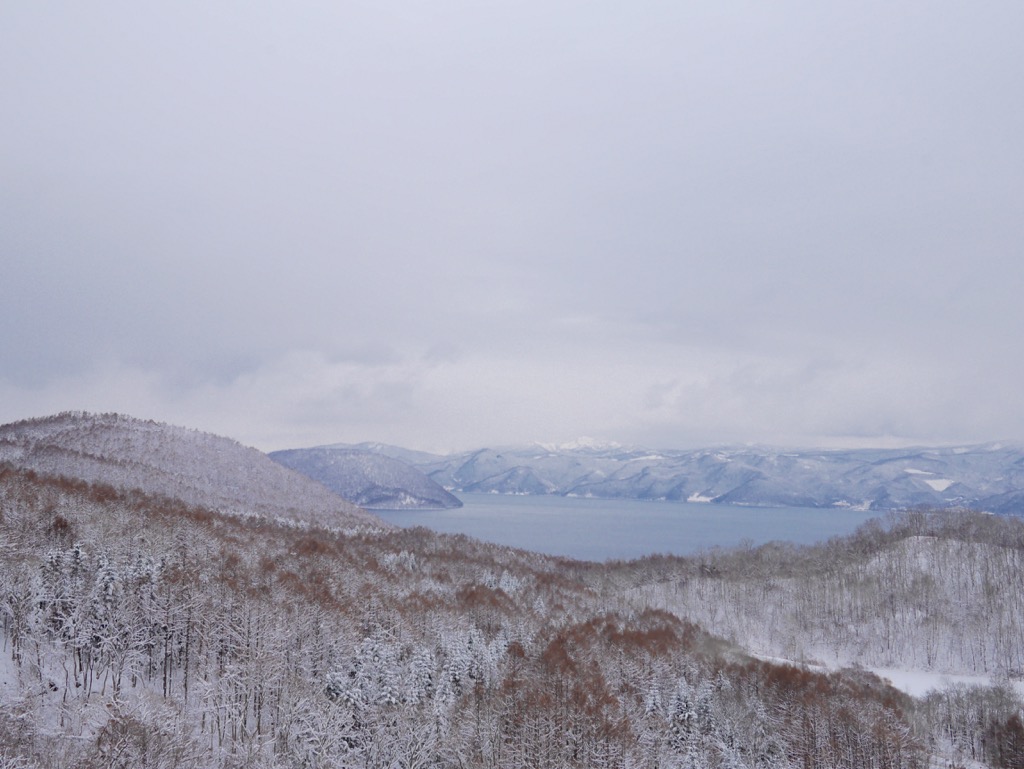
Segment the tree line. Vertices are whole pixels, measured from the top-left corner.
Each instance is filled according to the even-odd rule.
[[[691,616],[712,600],[686,607],[659,607],[652,585],[682,590],[695,581],[743,584],[737,570],[755,568],[767,553],[617,564],[583,564],[416,529],[337,531],[255,517],[227,516],[165,498],[0,467],[0,599],[4,692],[0,701],[0,766],[163,767],[806,767],[925,767],[935,753],[975,755],[997,767],[1021,761],[1019,703],[1011,693],[971,692],[944,700],[914,702],[865,671],[824,672],[752,658],[713,626]],[[719,592],[737,615],[751,610],[744,593]]]

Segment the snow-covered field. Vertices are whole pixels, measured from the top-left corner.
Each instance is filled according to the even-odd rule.
[[[954,684],[985,687],[997,685],[1002,682],[990,676],[948,674],[939,672],[916,670],[904,670],[888,668],[867,668],[894,687],[914,697],[922,697],[933,691],[940,691]],[[1009,683],[1019,696],[1024,697],[1024,681],[1014,680]]]

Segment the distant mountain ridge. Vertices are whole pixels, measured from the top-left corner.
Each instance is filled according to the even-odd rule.
[[[269,457],[280,464],[304,474],[345,498],[367,509],[390,510],[431,509],[445,509],[462,507],[461,501],[404,460],[358,448],[317,447],[270,452]]]
[[[882,511],[925,506],[939,508],[965,507],[1006,514],[1024,514],[1024,446],[1004,443],[934,448],[827,450],[790,450],[762,447],[723,448],[696,450],[652,450],[587,442],[561,447],[540,445],[471,451],[447,455],[429,455],[377,444],[365,444],[366,449],[408,461],[449,491],[515,494],[546,494],[587,497],[701,502],[758,506],[848,507]]]
[[[47,475],[61,475],[177,499],[189,504],[232,513],[291,519],[328,527],[370,526],[378,528],[389,525],[303,475],[282,467],[254,448],[245,447],[230,438],[122,415],[69,412],[0,426],[0,461]]]

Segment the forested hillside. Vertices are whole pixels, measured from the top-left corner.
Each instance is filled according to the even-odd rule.
[[[581,442],[565,446],[533,446],[484,449],[438,457],[380,444],[366,444],[359,448],[407,461],[448,489],[486,493],[547,494],[614,499],[642,499],[761,506],[848,507],[885,512],[919,507],[954,509],[963,507],[1012,515],[1024,515],[1024,447],[1000,443],[952,447],[924,447],[900,449],[821,450],[762,447],[722,447],[693,450],[656,450]]]
[[[800,548],[774,543],[755,549],[705,554],[699,561],[668,559],[658,564],[654,578],[631,592],[638,605],[661,607],[759,653],[834,663],[994,675],[1019,679],[1024,673],[1024,525],[1019,519],[962,512],[925,513],[920,511],[902,515],[886,528],[875,520],[854,535],[817,546]]]
[[[326,526],[389,526],[301,474],[282,467],[259,451],[225,437],[119,414],[68,413],[0,425],[0,459],[45,474],[65,475],[122,488],[132,488],[231,513],[288,518]]]
[[[342,497],[369,510],[444,509],[462,507],[461,501],[422,473],[403,461],[375,452],[353,449],[319,447],[271,452],[268,456],[277,463],[308,476]]]
[[[774,767],[921,767],[976,761],[1007,768],[1024,763],[1024,728],[1013,684],[1021,669],[1021,562],[1024,522],[969,513],[911,514],[865,526],[855,536],[808,548],[781,545],[604,564],[559,559],[416,529],[388,529],[367,518],[341,516],[335,526],[315,525],[316,518],[219,509],[192,501],[214,476],[181,477],[182,497],[154,492],[147,479],[181,475],[192,437],[130,421],[118,425],[144,435],[110,441],[116,452],[73,434],[104,466],[128,473],[122,485],[40,472],[36,463],[50,452],[11,449],[44,445],[34,423],[23,424],[16,440],[7,432],[8,461],[0,473],[0,767],[492,767]],[[991,673],[1000,686],[953,686],[915,701],[863,668],[801,664],[805,660]],[[145,462],[110,459],[138,439],[143,441]],[[57,453],[73,454],[46,423],[43,435]],[[291,501],[294,510],[319,510],[316,496]],[[202,436],[199,446],[224,444]]]

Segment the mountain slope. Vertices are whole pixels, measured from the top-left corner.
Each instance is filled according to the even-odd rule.
[[[462,507],[462,502],[419,471],[400,460],[376,453],[352,449],[318,447],[270,452],[269,457],[277,463],[304,474],[345,498],[367,509],[395,510],[410,509],[444,509]]]
[[[195,769],[355,766],[565,767],[768,767],[786,769],[809,766],[920,767],[931,765],[930,744],[956,724],[972,750],[1018,711],[1015,699],[998,708],[985,698],[983,719],[962,710],[937,719],[865,671],[822,672],[751,659],[735,647],[664,611],[630,608],[619,587],[633,567],[575,563],[417,529],[324,531],[182,507],[171,501],[0,466],[0,764],[35,769],[54,766],[155,766]],[[677,560],[687,574],[698,564]]]
[[[284,468],[256,449],[248,448],[228,438],[116,414],[67,413],[0,426],[0,461],[48,475],[62,475],[173,498],[195,505],[237,514],[252,514],[293,519],[317,525],[343,527],[360,525],[383,526],[387,524],[300,474]]]
[[[914,512],[894,517],[888,529],[875,519],[853,535],[817,545],[800,547],[776,542],[753,549],[704,554],[695,559],[679,559],[662,561],[653,579],[646,579],[631,593],[639,606],[662,608],[764,655],[884,668],[1005,676],[1020,680],[1024,672],[1024,525],[1020,518],[962,512]]]
[[[1024,449],[1015,445],[989,444],[968,447],[879,450],[787,450],[758,447],[655,451],[617,447],[558,447],[538,446],[479,450],[445,456],[417,455],[387,446],[375,446],[371,450],[394,457],[398,452],[443,487],[453,490],[519,494],[547,494],[772,506],[851,507],[873,510],[891,510],[923,506],[939,508],[969,507],[1010,514],[1024,514]]]
[[[0,764],[35,769],[53,766],[162,766],[189,769],[302,766],[638,767],[973,766],[1024,766],[1021,702],[1009,687],[947,688],[918,701],[899,694],[867,670],[824,670],[751,658],[737,644],[773,656],[925,666],[933,671],[966,671],[1013,681],[1024,669],[1024,520],[972,513],[908,513],[869,523],[852,536],[805,548],[786,544],[603,564],[576,562],[416,529],[299,527],[264,518],[230,515],[139,491],[172,472],[196,472],[177,481],[212,499],[218,448],[228,484],[240,481],[225,470],[248,456],[231,441],[122,417],[63,416],[0,428],[0,448],[10,461],[0,463]],[[117,488],[71,474],[75,468],[120,475]],[[62,458],[60,478],[25,468]],[[475,464],[490,471],[505,460],[481,455]]]

